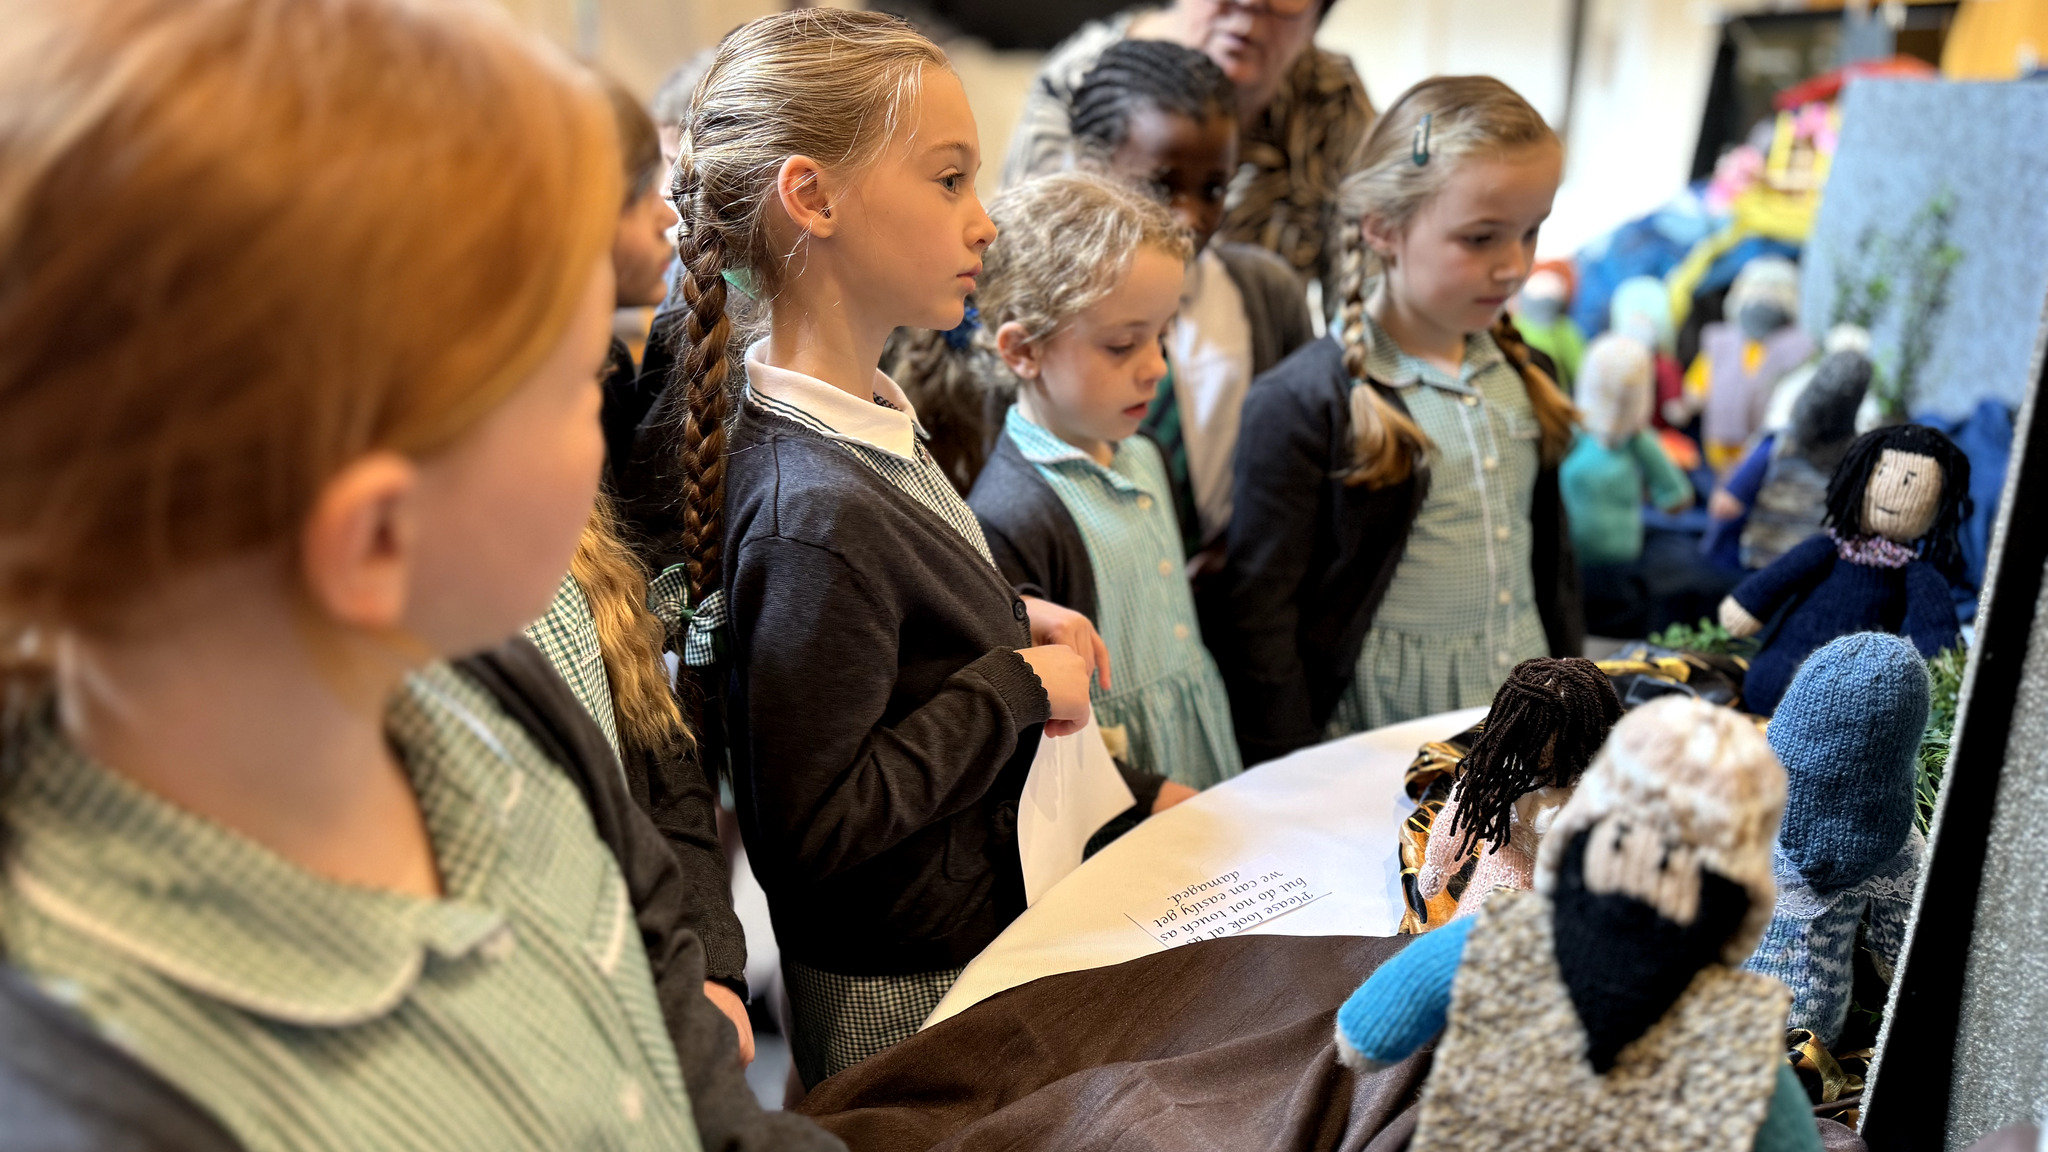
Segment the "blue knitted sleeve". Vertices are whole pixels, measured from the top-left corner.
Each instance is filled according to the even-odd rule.
[[[1337,1012],[1337,1032],[1348,1057],[1354,1055],[1370,1066],[1382,1066],[1403,1060],[1444,1030],[1453,980],[1461,962],[1464,945],[1477,918],[1464,916],[1421,936],[1375,971]]]
[[[1731,595],[1742,607],[1759,620],[1768,621],[1786,600],[1823,580],[1832,569],[1836,554],[1836,544],[1825,532],[1806,539],[1769,566],[1755,573],[1735,588]]]
[[[1912,641],[1924,657],[1932,658],[1945,648],[1954,647],[1961,639],[1955,615],[1954,600],[1947,581],[1931,562],[1915,559],[1906,566],[1906,588],[1907,602],[1901,632]]]

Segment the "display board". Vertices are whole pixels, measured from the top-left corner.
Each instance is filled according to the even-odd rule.
[[[1861,1132],[1874,1152],[1963,1148],[1992,1129],[2048,1115],[2048,905],[2048,835],[2048,612],[2043,612],[2048,536],[2033,519],[2048,502],[2048,411],[2040,405],[2041,341],[2038,323],[1984,337],[2019,345],[2029,386],[2019,420],[1972,652],[1909,939],[1896,976],[1864,1103]],[[2048,248],[2036,243],[2026,254],[2039,270],[2048,266]],[[2032,200],[2030,190],[2012,185],[2010,199]],[[2048,295],[2036,295],[2033,312],[2038,318]]]
[[[2048,299],[2048,196],[2048,151],[2040,143],[2048,129],[2048,85],[1865,79],[1851,82],[1842,98],[1839,146],[1803,262],[1801,319],[1816,337],[1841,320],[1869,328],[1878,376],[1872,390],[1900,399],[1906,412],[1960,420],[1987,398],[2017,408],[2031,381],[2044,299]]]

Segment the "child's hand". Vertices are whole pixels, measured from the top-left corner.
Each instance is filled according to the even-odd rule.
[[[1746,506],[1724,488],[1716,488],[1710,497],[1707,509],[1710,518],[1724,521],[1737,519],[1747,511]]]
[[[1073,649],[1086,663],[1089,676],[1097,679],[1104,690],[1111,688],[1110,658],[1106,645],[1090,620],[1085,616],[1072,610],[1032,596],[1022,596],[1027,609],[1033,642],[1037,645],[1065,645]]]
[[[1169,780],[1163,782],[1149,813],[1155,815],[1198,795],[1197,789]]]
[[[1078,652],[1065,644],[1049,644],[1019,650],[1019,655],[1029,663],[1048,696],[1051,714],[1044,727],[1044,734],[1055,737],[1069,735],[1084,729],[1090,717],[1089,671]]]

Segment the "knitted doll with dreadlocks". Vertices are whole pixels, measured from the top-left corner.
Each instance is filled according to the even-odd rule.
[[[1957,529],[1968,508],[1969,461],[1947,436],[1931,428],[1907,424],[1878,429],[1856,439],[1838,465],[1826,492],[1828,530],[1797,546],[1738,586],[1720,605],[1720,622],[1734,637],[1763,636],[1744,682],[1744,705],[1759,716],[1771,714],[1802,661],[1823,644],[1852,632],[1879,631],[1903,635],[1929,658],[1960,640],[1950,587],[1958,564]]]
[[[1472,915],[1496,888],[1528,889],[1534,880],[1538,845],[1620,715],[1620,703],[1608,677],[1590,660],[1539,658],[1517,664],[1496,694],[1477,741],[1460,765],[1456,787],[1434,822],[1417,883],[1423,900],[1436,896],[1476,852],[1478,860],[1452,918]]]
[[[1389,1065],[1436,1041],[1410,1148],[1419,1151],[1511,1148],[1524,1152],[1629,1149],[1647,1152],[1820,1150],[1807,1094],[1783,1058],[1782,1035],[1790,994],[1779,982],[1739,968],[1771,919],[1774,902],[1772,851],[1786,797],[1786,774],[1748,716],[1675,694],[1651,701],[1622,717],[1541,846],[1533,891],[1497,893],[1478,913],[1423,935],[1380,966],[1336,1013],[1338,1059],[1364,1073]]]

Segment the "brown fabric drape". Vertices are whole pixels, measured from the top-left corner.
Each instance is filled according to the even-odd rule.
[[[1305,1150],[1391,1152],[1407,1144],[1429,1051],[1375,1074],[1361,1077],[1337,1064],[1333,1034],[1335,1010],[1377,966],[1406,944],[1402,938],[1248,936],[1193,944],[1113,967],[1048,977],[999,995],[819,1085],[799,1108],[860,1152],[1117,1148],[1118,1152]]]

